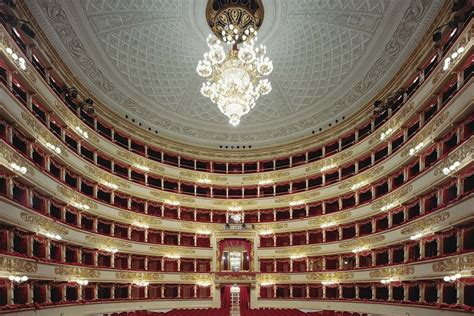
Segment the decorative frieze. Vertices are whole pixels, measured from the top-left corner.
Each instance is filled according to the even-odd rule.
[[[235,208],[235,209],[253,206],[257,204],[255,200],[243,200],[237,201],[233,200],[217,199],[213,201],[213,205],[221,207],[231,208]]]
[[[469,254],[471,255],[461,256],[455,257],[442,260],[433,264],[432,269],[435,272],[442,272],[459,271],[471,269],[474,269],[474,254]]]
[[[452,152],[441,162],[437,165],[434,171],[434,175],[437,176],[443,173],[443,168],[448,168],[456,162],[461,162],[466,159],[474,160],[474,139],[471,139]]]
[[[210,181],[213,182],[224,182],[228,180],[229,179],[225,176],[217,175],[209,173],[198,172],[192,171],[180,171],[180,174],[179,172],[180,177],[186,178],[194,181],[197,182],[204,180]]]
[[[275,250],[275,253],[281,255],[290,255],[288,256],[295,255],[303,255],[307,256],[308,255],[313,254],[321,250],[321,247],[317,246],[299,246],[297,247],[292,247],[283,249],[279,249]]]
[[[128,248],[128,249],[132,248],[132,244],[123,241],[105,237],[99,236],[88,235],[84,237],[86,238],[85,239],[94,246],[98,248]]]
[[[450,215],[449,212],[445,212],[438,214],[420,219],[415,222],[411,223],[401,229],[401,234],[406,235],[411,235],[416,233],[421,232],[429,228],[432,229],[436,227],[434,226],[448,219]]]
[[[70,128],[75,131],[79,128],[83,131],[92,131],[89,133],[87,133],[87,139],[95,143],[99,143],[99,139],[95,132],[95,131],[90,130],[90,128],[85,124],[75,115],[59,101],[55,101],[53,104],[56,111]],[[83,134],[77,133],[82,137],[83,137]]]
[[[195,199],[188,196],[180,195],[162,191],[150,191],[150,194],[155,197],[159,199],[164,203],[171,204],[178,203],[176,204],[185,203],[194,203]]]
[[[162,224],[162,220],[159,218],[153,216],[149,216],[144,214],[139,214],[134,212],[128,211],[119,211],[119,217],[125,219],[129,221],[132,221],[132,225],[135,223],[148,225],[149,226],[158,226]]]
[[[305,171],[308,172],[321,171],[322,168],[327,167],[334,165],[338,165],[353,156],[353,152],[354,151],[351,150],[347,151],[343,151],[332,156],[328,158],[325,158],[310,165],[310,166],[306,167]]]
[[[214,280],[214,275],[209,273],[187,273],[185,274],[181,274],[180,279],[184,281],[204,282],[213,282]]]
[[[115,176],[114,176],[108,172],[101,170],[101,169],[91,165],[87,162],[84,166],[84,168],[87,172],[88,175],[96,177],[101,183],[107,186],[114,185],[126,189],[130,188],[130,185],[126,182]]]
[[[175,256],[194,254],[196,251],[193,249],[186,248],[182,247],[166,246],[160,247],[155,246],[151,246],[150,248],[149,246],[149,250],[153,252],[154,255]]]
[[[347,211],[343,212],[339,212],[334,214],[326,215],[319,216],[313,219],[308,221],[308,225],[313,226],[320,226],[326,224],[333,223],[337,223],[341,221],[345,220],[351,217],[351,212]]]
[[[43,231],[57,234],[62,235],[66,235],[68,234],[68,230],[60,225],[56,223],[51,219],[38,215],[32,214],[33,213],[22,212],[19,217],[27,223],[30,224]]]
[[[259,181],[261,181],[269,180],[276,181],[288,178],[290,176],[290,172],[288,171],[276,171],[272,172],[267,172],[259,174],[255,174],[243,177],[242,180],[246,182],[255,182],[256,185]]]
[[[275,199],[275,203],[282,203],[287,204],[285,203],[290,203],[302,202],[301,205],[310,201],[314,198],[320,195],[320,191],[312,191],[310,192],[306,192],[288,195]]]
[[[384,240],[386,236],[382,235],[379,235],[375,236],[371,236],[363,237],[348,241],[340,243],[339,247],[343,249],[353,249],[365,247],[370,248],[376,244]]]
[[[445,123],[449,116],[449,112],[446,111],[427,124],[423,129],[414,136],[404,148],[401,153],[401,157],[405,157],[410,154],[410,149],[414,148],[416,145],[423,144],[422,147],[426,147],[432,140],[436,130]]]
[[[306,275],[306,279],[312,281],[332,281],[336,280],[338,281],[351,280],[354,278],[354,274],[351,272],[332,272],[328,273],[324,272],[318,272],[316,273],[311,273]]]
[[[0,270],[2,271],[6,271],[12,273],[36,273],[38,270],[38,266],[36,262],[32,261],[30,261],[18,258],[4,256],[0,255]]]
[[[149,273],[145,272],[126,272],[120,271],[122,272],[116,272],[115,275],[116,279],[121,281],[126,280],[132,281],[136,280],[145,281],[159,281],[164,279],[164,275],[160,273],[156,273],[152,272]]]
[[[3,27],[0,30],[0,48],[6,52],[7,48],[14,49],[17,45],[13,43],[10,36]],[[33,71],[31,67],[29,65],[22,69],[18,62],[12,62],[18,72],[25,74],[28,79],[33,83],[37,82],[36,81],[36,71]]]
[[[22,167],[26,167],[26,172],[23,173],[29,176],[34,176],[34,171],[29,162],[21,155],[17,153],[17,152],[2,141],[1,143],[0,141],[0,155],[6,160],[8,164],[14,164],[17,166]]]
[[[401,198],[405,198],[412,190],[413,188],[411,183],[410,185],[402,187],[394,192],[389,194],[382,198],[377,200],[371,204],[371,208],[374,210],[381,210],[384,206],[389,205],[393,205],[402,203],[403,199]]]
[[[372,180],[373,182],[374,178],[382,173],[384,169],[384,166],[378,166],[374,168],[372,168],[359,175],[352,177],[349,179],[345,181],[338,186],[339,189],[345,189],[350,188],[355,185],[361,183],[366,183],[363,185],[369,184]]]
[[[41,124],[34,118],[29,114],[25,112],[21,112],[21,117],[25,122],[27,126],[31,129],[37,138],[41,137],[45,142],[50,144],[57,148],[59,148],[60,152],[64,157],[68,157],[68,153],[65,149],[63,145],[59,142],[45,126]]]
[[[181,224],[182,228],[193,230],[197,232],[202,232],[211,233],[215,230],[220,226],[222,226],[223,225],[209,223],[205,223],[187,222],[182,222]]]
[[[284,229],[288,227],[288,224],[286,223],[266,223],[264,224],[254,224],[256,230],[259,231],[272,231]]]
[[[413,275],[415,271],[415,267],[413,266],[401,266],[397,267],[393,267],[376,269],[377,270],[370,271],[369,276],[372,278],[377,278],[375,279],[384,278],[397,277],[402,276]]]
[[[95,279],[100,278],[101,274],[99,270],[85,268],[66,266],[56,266],[54,271],[56,275],[71,277],[83,278],[90,279]]]
[[[257,274],[256,279],[257,282],[262,283],[274,283],[287,282],[291,280],[291,275],[287,274],[277,273],[279,274]]]
[[[141,168],[147,171],[151,170],[155,172],[164,172],[165,168],[159,164],[155,162],[145,158],[141,157],[136,154],[133,153],[126,150],[117,149],[116,154],[121,158],[125,160],[136,167]]]
[[[384,129],[379,132],[374,134],[369,140],[369,144],[371,145],[375,143],[376,142],[381,140],[380,137],[381,133],[387,132],[388,130],[392,130],[392,134],[397,129],[401,127],[403,122],[407,121],[407,116],[415,107],[414,101],[404,105],[386,124],[385,123],[383,128]]]
[[[79,193],[73,190],[61,185],[58,185],[57,188],[58,193],[59,193],[69,200],[69,204],[76,207],[87,209],[96,209],[98,208],[97,203],[96,203],[85,197]]]

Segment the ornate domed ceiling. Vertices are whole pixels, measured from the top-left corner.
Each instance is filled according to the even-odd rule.
[[[27,0],[29,9],[65,62],[81,81],[99,100],[124,117],[133,118],[147,129],[151,127],[162,134],[177,140],[213,147],[224,144],[255,145],[277,144],[311,134],[311,131],[349,115],[368,102],[393,76],[417,44],[438,12],[442,0],[264,0],[265,16],[259,35],[259,43],[267,45],[267,55],[273,60],[274,70],[270,77],[274,90],[268,95],[259,99],[256,106],[237,127],[230,126],[227,119],[200,91],[202,80],[195,72],[197,62],[207,50],[206,38],[210,31],[205,18],[206,0]]]

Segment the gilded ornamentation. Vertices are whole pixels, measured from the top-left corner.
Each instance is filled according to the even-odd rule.
[[[71,130],[76,131],[76,127],[80,127],[82,130],[87,131],[88,135],[88,140],[89,140],[95,143],[99,143],[99,139],[95,131],[92,130],[68,109],[61,103],[55,100],[54,105],[56,111],[64,120],[68,126]],[[79,136],[82,137],[82,135],[78,133]]]
[[[228,180],[228,178],[224,176],[217,175],[209,173],[205,173],[192,171],[182,171],[179,173],[180,177],[181,177],[193,180],[198,182],[200,180],[206,179],[210,181],[217,182],[224,182]]]
[[[53,145],[61,150],[61,155],[68,157],[68,154],[64,147],[52,134],[45,126],[41,124],[29,114],[25,112],[21,112],[22,118],[28,126],[34,133],[37,138],[41,137],[45,142]]]
[[[474,159],[474,139],[471,139],[464,144],[448,155],[448,157],[441,162],[434,170],[434,175],[437,176],[444,173],[441,171],[445,168],[449,168],[449,166],[453,165],[456,161],[461,162],[467,158]]]
[[[372,168],[361,174],[350,178],[349,180],[345,181],[337,187],[340,189],[345,189],[350,188],[354,185],[363,182],[367,182],[365,183],[369,184],[371,180],[375,180],[373,178],[378,175],[382,173],[384,169],[384,166],[378,166],[374,168]]]
[[[410,140],[407,146],[403,149],[401,153],[401,157],[406,157],[409,153],[410,149],[421,143],[423,143],[425,147],[435,136],[435,132],[441,125],[445,123],[449,115],[449,111],[446,111],[432,121],[427,124],[421,131],[417,133],[415,137]]]
[[[337,281],[344,280],[351,280],[354,278],[354,274],[351,272],[333,272],[327,273],[323,272],[320,272],[316,273],[311,273],[306,275],[306,279],[312,281],[326,281],[339,280]]]
[[[255,275],[249,275],[245,274],[235,275],[230,274],[228,275],[216,275],[215,278],[216,281],[255,281],[256,277]]]
[[[448,211],[443,213],[437,214],[436,215],[425,218],[420,219],[402,228],[401,233],[402,234],[404,235],[417,233],[422,231],[428,228],[432,228],[436,225],[448,219],[450,215]]]
[[[7,271],[11,273],[36,273],[38,270],[38,266],[36,262],[18,258],[3,256],[0,255],[0,270],[5,271]]]
[[[51,219],[30,213],[24,212],[23,211],[20,215],[21,219],[22,219],[27,223],[34,225],[39,228],[46,232],[50,232],[61,235],[66,235],[68,234],[68,230],[60,225],[56,223]]]
[[[334,214],[326,215],[319,216],[314,219],[308,221],[308,225],[313,226],[317,226],[330,223],[342,221],[351,217],[351,212],[347,211],[345,212],[339,212]]]
[[[148,248],[154,253],[152,254],[167,255],[177,255],[190,254],[194,254],[196,251],[193,249],[191,249],[183,247],[165,246],[161,247],[152,246]]]
[[[73,190],[61,185],[57,185],[57,191],[70,201],[69,203],[73,205],[76,204],[84,206],[85,205],[86,206],[90,209],[96,209],[98,208],[97,203],[94,202],[78,193]]]
[[[34,175],[34,171],[32,167],[30,167],[30,163],[24,158],[16,152],[10,147],[2,141],[1,143],[0,141],[0,155],[4,157],[5,160],[9,163],[14,163],[19,166],[22,167],[27,167],[26,175],[32,176]]]
[[[415,108],[415,106],[414,102],[410,102],[410,103],[403,106],[384,126],[383,130],[382,130],[378,133],[374,134],[369,140],[369,144],[372,144],[378,141],[380,141],[380,133],[385,132],[390,129],[395,132],[396,129],[400,128],[403,122],[407,120],[407,117],[410,112]]]
[[[258,174],[255,174],[243,177],[242,180],[248,182],[256,182],[266,180],[272,180],[274,181],[287,178],[289,177],[290,173],[289,171],[273,171],[275,172],[270,172]]]
[[[415,270],[415,267],[411,266],[399,266],[401,267],[396,267],[382,268],[375,270],[371,271],[368,275],[372,278],[385,278],[401,276],[413,275]]]
[[[126,242],[114,239],[100,236],[86,235],[88,236],[85,236],[86,240],[95,246],[99,248],[103,247],[110,248],[132,248],[131,244]]]
[[[306,167],[306,172],[321,171],[322,168],[327,167],[333,165],[338,165],[353,156],[353,152],[354,151],[351,150],[347,151],[343,151],[332,156],[316,162],[312,163],[310,166]]]
[[[208,223],[185,222],[184,222],[182,222],[181,225],[183,228],[197,231],[208,232],[213,232],[219,225]]]
[[[66,266],[56,266],[54,271],[56,275],[66,276],[71,277],[75,277],[91,279],[95,279],[100,277],[100,271],[98,270],[93,269],[76,267]]]
[[[277,282],[290,281],[291,277],[290,275],[286,274],[258,274],[256,277],[256,281],[260,283],[273,283]]]
[[[160,191],[150,191],[150,194],[158,198],[163,202],[169,202],[169,201],[181,203],[194,203],[196,199],[187,196],[176,194]]]
[[[359,238],[345,242],[342,242],[339,246],[340,248],[347,249],[353,249],[363,247],[368,247],[370,248],[375,244],[385,239],[385,235],[378,235],[376,236],[370,236]]]
[[[249,239],[253,239],[255,236],[255,231],[247,230],[229,230],[227,231],[216,231],[216,240],[218,240],[230,237],[239,237]]]
[[[13,44],[9,36],[3,27],[0,30],[0,48],[5,51],[7,47],[8,48],[12,48],[16,46],[16,44]],[[20,72],[26,75],[33,83],[36,82],[36,76],[35,71],[34,71],[28,66],[24,69],[20,68],[19,64],[17,62],[13,62],[14,65],[18,72]],[[20,53],[20,57],[21,55],[23,53]],[[24,58],[25,60],[28,58]]]
[[[257,231],[270,231],[282,229],[289,227],[287,223],[269,223],[267,224],[254,224]]]
[[[161,172],[165,171],[165,168],[159,164],[153,161],[151,161],[131,152],[124,150],[118,149],[116,153],[117,155],[123,159],[127,160],[129,162],[133,165],[145,167],[150,169],[151,170]]]
[[[399,189],[392,193],[390,193],[384,197],[376,201],[371,204],[371,208],[374,210],[381,210],[381,208],[387,205],[392,204],[398,204],[402,202],[402,198],[406,196],[411,192],[413,188],[411,184],[410,185],[402,187],[403,188]]]
[[[157,273],[137,272],[116,272],[115,275],[116,279],[121,280],[133,280],[154,281],[158,281],[163,280],[164,277],[163,274]]]
[[[126,219],[130,221],[135,222],[142,224],[146,224],[150,226],[157,226],[162,224],[162,220],[159,218],[153,216],[149,216],[144,214],[139,214],[129,211],[119,211],[119,217]]]
[[[114,184],[120,187],[128,189],[130,186],[128,183],[115,176],[114,176],[108,172],[101,170],[101,169],[91,165],[88,163],[84,165],[85,170],[87,171],[88,175],[94,176],[99,179],[102,183],[106,182],[109,184]]]
[[[292,247],[283,249],[279,249],[275,250],[276,255],[277,254],[284,255],[307,255],[315,253],[321,250],[321,247],[317,246],[308,246],[310,247],[304,246],[299,246],[297,247]]]
[[[200,273],[202,274],[194,273],[187,273],[185,274],[181,274],[180,279],[184,281],[196,281],[213,282],[214,278],[214,277],[212,274],[208,273]]]
[[[284,196],[276,199],[275,202],[278,203],[288,203],[302,201],[307,202],[313,198],[318,196],[320,195],[320,191],[309,191],[311,192],[306,192],[289,195]]]
[[[230,208],[231,207],[247,207],[251,206],[256,205],[256,201],[254,200],[238,200],[240,201],[230,200],[218,199],[213,201],[213,205]]]
[[[432,270],[435,272],[461,271],[462,270],[474,269],[474,254],[469,254],[471,255],[461,256],[445,259],[435,263],[432,266]]]

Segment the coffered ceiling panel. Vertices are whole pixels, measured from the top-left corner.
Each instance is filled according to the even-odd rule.
[[[262,145],[283,143],[311,133],[311,131],[349,115],[368,102],[393,76],[417,44],[438,12],[442,0],[407,0],[401,1],[377,0],[264,0],[265,16],[258,40],[267,46],[267,55],[273,60],[274,70],[270,77],[274,91],[259,99],[256,106],[237,127],[230,126],[226,117],[206,98],[199,93],[202,80],[195,70],[198,61],[207,50],[205,38],[210,31],[205,20],[206,0],[27,0],[28,6],[35,18],[70,68],[98,100],[122,116],[126,115],[168,137],[185,142],[214,147],[221,144]]]

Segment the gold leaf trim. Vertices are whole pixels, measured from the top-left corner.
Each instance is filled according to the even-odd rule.
[[[330,157],[316,162],[313,165],[306,167],[306,172],[319,171],[321,171],[322,168],[327,167],[333,165],[337,165],[349,158],[353,156],[353,152],[354,151],[350,150],[346,152],[345,151],[341,152]]]
[[[91,209],[96,209],[98,208],[97,203],[94,202],[78,193],[74,191],[73,190],[61,185],[58,185],[56,190],[66,198],[70,200],[69,204],[70,203],[74,202],[79,204],[86,205]]]
[[[196,199],[189,197],[186,196],[159,191],[150,191],[150,194],[162,200],[161,202],[165,202],[166,200],[171,201],[179,202],[180,203],[194,203]]]
[[[130,211],[119,211],[119,217],[135,222],[145,224],[147,224],[151,226],[157,226],[162,224],[162,220],[158,218],[152,216],[148,216],[143,214],[137,214]]]
[[[4,256],[0,256],[0,270],[5,271],[7,271],[11,273],[36,273],[38,270],[38,266],[36,262],[25,260],[24,259],[8,257]]]
[[[474,159],[474,139],[471,139],[465,143],[454,151],[435,168],[434,175],[437,176],[441,174],[443,174],[442,170],[452,165],[455,161],[461,162],[465,159],[467,158]]]
[[[415,270],[415,267],[411,266],[400,266],[402,267],[397,267],[383,268],[371,271],[368,275],[372,278],[380,278],[393,277],[402,276],[413,275]]]
[[[392,134],[396,133],[396,129],[400,128],[403,122],[407,119],[407,115],[415,108],[415,106],[414,102],[409,102],[411,103],[405,105],[385,124],[383,129],[376,134],[372,136],[370,140],[369,139],[369,144],[372,144],[378,141],[382,141],[380,139],[380,135],[382,132],[386,132],[389,128],[393,130]]]
[[[321,272],[317,272],[319,273],[315,273],[307,274],[306,277],[307,280],[316,281],[322,281],[341,280],[351,280],[354,278],[354,274],[351,272],[333,272],[329,273]]]
[[[402,197],[404,197],[409,194],[412,190],[413,188],[411,183],[410,185],[403,187],[400,189],[392,193],[390,193],[386,196],[372,203],[371,208],[374,210],[380,210],[383,206],[388,205],[394,203],[402,203]]]
[[[313,226],[315,226],[329,223],[341,221],[347,219],[351,217],[351,212],[345,211],[347,212],[343,212],[329,215],[325,215],[319,216],[314,219],[308,221],[308,225]]]
[[[465,256],[445,259],[439,262],[434,263],[432,266],[432,270],[435,272],[459,271],[463,270],[472,269],[474,268],[474,256],[473,254]]]
[[[102,181],[102,185],[104,181],[111,184],[114,184],[120,187],[128,189],[130,186],[129,184],[115,176],[114,176],[109,173],[89,164],[85,164],[84,167],[88,174],[94,176],[99,179],[99,183],[101,179]]]
[[[28,126],[34,133],[36,137],[36,138],[40,137],[44,139],[44,141],[49,143],[57,147],[61,150],[61,155],[67,157],[69,156],[65,148],[51,133],[44,125],[38,123],[36,119],[32,118],[31,115],[30,115],[25,112],[21,112],[21,116],[22,118]]]
[[[25,212],[20,213],[21,220],[22,219],[27,223],[34,225],[43,230],[47,232],[53,232],[60,235],[66,235],[68,234],[68,230],[60,225],[56,223],[51,219]]]
[[[282,178],[286,178],[290,176],[290,172],[288,171],[274,171],[276,172],[271,172],[259,174],[256,174],[248,176],[244,176],[241,180],[248,182],[256,182],[264,180],[271,180],[275,181],[280,179]]]
[[[54,106],[56,110],[56,113],[59,113],[66,123],[71,129],[71,130],[76,131],[76,127],[80,127],[83,131],[84,130],[88,132],[88,136],[87,140],[89,140],[95,143],[99,143],[99,139],[95,131],[91,129],[69,110],[64,105],[57,101],[55,101]],[[82,134],[78,134],[81,138],[82,138]]]
[[[370,182],[375,180],[374,177],[382,173],[384,169],[384,166],[378,166],[378,167],[371,169],[368,170],[362,174],[355,176],[339,185],[338,188],[341,189],[345,189],[350,188],[354,185],[363,182],[367,184],[370,184]]]
[[[208,173],[202,173],[191,171],[182,171],[179,173],[180,177],[183,177],[197,181],[204,179],[207,179],[211,181],[220,182],[224,182],[228,180],[228,178],[224,176],[217,175]]]
[[[136,272],[116,272],[115,275],[116,279],[121,280],[132,280],[155,281],[159,281],[164,279],[164,275],[160,273],[156,273]]]
[[[377,236],[372,236],[364,237],[345,242],[339,244],[339,247],[345,249],[353,249],[361,247],[367,247],[372,248],[373,245],[382,241],[385,239],[385,235],[379,235]]]
[[[257,282],[261,283],[270,282],[275,282],[290,281],[291,277],[290,275],[286,274],[258,274],[256,277]]]
[[[279,249],[275,250],[276,255],[277,254],[286,255],[307,255],[312,254],[321,250],[321,247],[317,246],[312,246],[308,247],[304,246],[299,246],[301,247],[294,247],[282,249]]]
[[[99,270],[85,268],[75,267],[60,266],[56,266],[54,271],[56,275],[84,278],[93,279],[99,278],[101,274]]]
[[[126,160],[132,164],[133,166],[133,164],[146,167],[153,171],[156,171],[161,172],[165,171],[165,168],[157,163],[144,158],[130,152],[123,150],[118,149],[116,152],[119,157]]]
[[[413,223],[409,224],[403,228],[402,227],[401,234],[405,235],[417,233],[422,231],[428,228],[432,228],[436,225],[448,219],[450,215],[448,211],[443,213],[439,214],[425,218],[420,219]]]
[[[167,246],[160,247],[152,246],[148,248],[155,254],[164,255],[175,255],[190,254],[194,254],[196,251],[193,249],[177,247]]]
[[[206,273],[199,274],[191,273],[185,273],[187,274],[182,274],[180,277],[181,280],[188,281],[202,281],[207,282],[205,281],[212,282],[214,281],[214,277],[212,274]]]
[[[8,163],[14,163],[22,167],[24,166],[27,168],[26,175],[33,176],[34,176],[34,171],[29,162],[18,153],[16,152],[2,141],[1,143],[0,141],[0,153]]]
[[[312,192],[307,192],[294,194],[275,199],[276,204],[277,203],[288,203],[300,201],[304,201],[306,203],[313,198],[319,196],[321,192],[319,191],[316,191]]]
[[[88,235],[84,237],[88,242],[92,243],[95,246],[99,248],[105,247],[110,248],[132,248],[132,244],[110,238],[98,236],[94,236]]]

